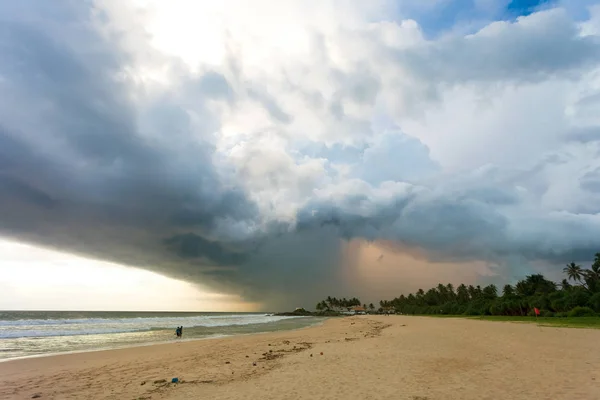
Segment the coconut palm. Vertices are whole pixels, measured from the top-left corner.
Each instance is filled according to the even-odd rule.
[[[506,284],[503,288],[503,296],[509,297],[510,296],[514,295],[514,289],[510,284]]]
[[[575,264],[574,262],[569,263],[571,264],[567,264],[565,268],[563,268],[563,272],[567,275],[568,279],[571,280],[581,282],[582,279],[584,275],[584,273],[580,265]]]

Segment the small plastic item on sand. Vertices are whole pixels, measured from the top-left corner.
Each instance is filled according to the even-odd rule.
[[[174,378],[172,378],[171,383],[178,383],[179,381],[180,380],[176,377]]]

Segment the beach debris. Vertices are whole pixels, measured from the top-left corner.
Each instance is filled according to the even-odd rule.
[[[282,343],[285,345],[289,345],[290,343],[290,341],[286,340],[285,339]]]
[[[41,393],[36,393],[31,397],[34,398],[38,398],[42,397]]]
[[[140,385],[142,386],[146,384],[146,381],[142,381]]]
[[[271,346],[271,344],[268,344],[268,346]]]
[[[269,349],[269,353],[272,353],[274,351],[270,350]]]
[[[257,365],[256,362],[253,362],[253,366],[256,366]]]
[[[174,378],[172,378],[171,383],[178,383],[179,381],[180,380],[176,377]]]
[[[321,357],[323,354],[323,352],[320,352]]]
[[[226,361],[225,364],[231,364],[230,361]]]
[[[152,383],[157,384],[166,383],[166,380],[164,379],[159,379],[161,380],[156,380]]]
[[[277,353],[278,354],[271,352],[273,351],[268,351],[270,352],[263,353],[263,357],[260,358],[260,360],[272,360],[283,357],[283,354]]]
[[[247,355],[244,357],[249,358],[249,356]]]
[[[310,357],[313,357],[313,354],[311,352]]]

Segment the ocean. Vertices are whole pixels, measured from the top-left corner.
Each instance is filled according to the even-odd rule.
[[[61,353],[110,349],[160,343],[208,338],[296,329],[317,324],[322,319],[311,317],[287,317],[253,313],[199,313],[177,312],[114,312],[0,311],[0,362],[12,359]],[[176,339],[175,328],[183,325],[183,339]]]

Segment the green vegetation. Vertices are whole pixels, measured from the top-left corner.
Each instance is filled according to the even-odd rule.
[[[531,275],[513,285],[505,285],[500,293],[495,285],[489,285],[484,287],[460,284],[455,290],[452,284],[440,284],[426,291],[419,289],[416,293],[380,302],[381,309],[393,309],[398,313],[417,315],[451,315],[497,317],[526,321],[535,317],[534,308],[540,309],[540,322],[556,325],[573,326],[584,324],[586,326],[600,326],[600,272],[600,253],[597,253],[590,269],[585,269],[574,263],[568,264],[563,270],[567,277],[559,285],[540,274]]]
[[[329,296],[327,299],[320,302],[316,305],[316,311],[335,311],[346,310],[356,306],[361,306],[361,301],[357,298],[348,299],[344,298],[342,299],[338,299],[334,297]],[[367,309],[366,305],[362,306]],[[371,303],[370,307],[374,307]]]
[[[329,297],[327,299],[320,302],[316,305],[316,312],[307,311],[303,308],[299,308],[292,312],[277,313],[278,316],[313,316],[326,317],[341,316],[343,311],[349,311],[352,307],[361,306],[361,301],[357,298],[345,299],[347,298],[340,299]],[[368,307],[372,310],[374,309],[373,303],[368,306],[365,304],[363,306],[367,311]]]
[[[478,320],[492,321],[511,322],[534,323],[538,323],[543,326],[567,327],[578,328],[595,328],[600,329],[600,316],[586,317],[566,317],[562,318],[550,317],[546,317],[512,316],[475,316],[434,314],[426,316],[440,318],[462,318]]]

